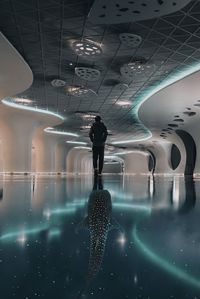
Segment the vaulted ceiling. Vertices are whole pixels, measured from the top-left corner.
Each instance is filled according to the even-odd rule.
[[[34,82],[30,88],[17,96],[33,99],[32,105],[54,111],[65,116],[66,120],[59,127],[63,130],[80,131],[82,126],[87,126],[92,121],[84,120],[81,116],[90,112],[100,114],[112,135],[111,140],[141,139],[149,136],[149,131],[138,118],[138,108],[146,96],[148,90],[156,88],[162,81],[184,72],[198,64],[200,56],[200,4],[199,0],[187,1],[187,5],[170,14],[139,21],[133,14],[132,22],[127,18],[128,24],[123,21],[117,22],[107,20],[104,25],[103,16],[101,23],[92,16],[98,1],[84,0],[1,0],[0,5],[0,25],[1,31],[22,56],[32,69],[34,77]],[[93,58],[92,55],[86,55],[78,56],[74,48],[74,42],[92,42],[103,52]],[[74,73],[77,67],[95,68],[100,76],[94,81],[86,80]],[[126,33],[138,35],[140,40],[134,48],[119,38],[121,33]],[[143,68],[140,72],[132,73],[128,76],[123,74],[123,68],[132,63],[133,67]],[[78,86],[82,88],[82,96],[77,96],[69,92]],[[64,80],[64,86],[54,87],[51,82],[56,79]],[[148,1],[135,1],[144,6]],[[165,1],[154,1],[161,6]],[[87,130],[82,130],[82,135],[87,136]],[[120,0],[114,5],[119,5],[124,2]],[[123,7],[122,13],[129,8]],[[182,1],[172,1],[177,4]],[[129,5],[134,1],[128,1]]]

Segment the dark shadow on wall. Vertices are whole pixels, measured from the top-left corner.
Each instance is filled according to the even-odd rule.
[[[186,161],[184,175],[193,175],[194,170],[196,161],[196,145],[194,140],[190,134],[183,130],[176,130],[177,135],[181,138],[184,144],[186,151]]]
[[[174,171],[179,165],[181,160],[181,154],[178,148],[175,144],[172,144],[171,151],[171,167]]]
[[[153,175],[155,170],[156,164],[156,160],[155,156],[152,151],[148,150],[149,154],[148,165],[148,170],[152,172]]]
[[[179,210],[179,214],[184,214],[188,213],[195,207],[196,201],[196,196],[195,183],[192,177],[190,176],[186,177],[185,178],[185,193],[186,191],[185,197],[185,201],[182,206],[181,206]]]

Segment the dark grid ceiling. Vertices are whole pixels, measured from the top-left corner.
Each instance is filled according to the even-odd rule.
[[[84,112],[95,111],[101,115],[107,126],[115,135],[118,140],[123,133],[123,138],[138,136],[143,136],[143,127],[135,121],[133,115],[134,100],[141,91],[170,75],[176,68],[198,62],[200,57],[200,1],[192,1],[182,10],[160,18],[132,23],[109,25],[95,25],[89,22],[87,15],[94,1],[90,0],[0,0],[0,27],[2,32],[24,58],[32,69],[34,76],[33,85],[26,91],[20,95],[33,99],[35,105],[66,115],[67,119],[60,127],[67,130],[79,130],[81,125],[87,124],[74,114],[78,111]],[[77,56],[69,44],[73,40],[80,40],[83,36],[102,45],[103,54],[101,58],[92,62]],[[120,66],[133,60],[138,56],[146,59],[151,64],[156,64],[152,74],[140,76],[133,81],[124,79],[120,74]],[[67,95],[63,88],[53,88],[50,81],[58,78],[65,80],[68,85],[84,85],[94,90],[98,94],[87,98],[79,98]],[[101,71],[100,80],[93,82],[88,82],[76,76],[74,70],[76,66],[93,67]],[[119,33],[128,32],[140,35],[143,41],[138,48],[134,49],[122,45],[119,38]],[[121,107],[115,103],[121,100],[128,100],[133,103],[132,107]],[[121,90],[115,87],[119,82],[129,84],[129,89]]]

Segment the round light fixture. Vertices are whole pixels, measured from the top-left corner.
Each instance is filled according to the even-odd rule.
[[[100,71],[96,69],[92,68],[82,67],[76,67],[75,70],[75,74],[82,79],[89,81],[97,81],[100,77]]]
[[[135,48],[139,46],[142,41],[142,40],[141,36],[135,34],[129,33],[121,33],[119,36],[121,43],[125,45],[126,46],[133,48]]]
[[[144,59],[139,59],[127,64],[124,64],[120,69],[120,71],[122,76],[128,78],[126,79],[131,79],[135,77],[135,76],[142,75],[147,75],[151,74],[154,68],[154,65],[152,64],[146,63],[148,62]]]
[[[55,79],[51,81],[51,85],[54,87],[62,87],[66,85],[66,82],[63,80],[59,79]]]
[[[86,39],[85,40],[77,41],[76,41],[72,43],[72,47],[76,53],[77,55],[90,60],[92,59],[96,59],[100,57],[102,53],[102,50],[100,46],[95,43],[90,41]]]

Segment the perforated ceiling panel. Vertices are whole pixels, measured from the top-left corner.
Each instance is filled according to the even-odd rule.
[[[90,81],[97,81],[100,77],[100,71],[96,69],[84,67],[76,67],[75,70],[75,74],[79,77],[85,80]]]
[[[81,41],[77,41],[73,42],[72,47],[75,52],[78,56],[80,56],[89,60],[100,58],[100,57],[102,53],[101,47],[94,43],[88,40],[83,40]]]
[[[110,1],[102,0],[96,0],[93,5],[91,10],[89,14],[89,18],[92,23],[97,24],[117,24],[122,23],[133,22],[142,20],[155,18],[166,15],[170,14],[179,10],[188,4],[192,0],[137,0],[133,1],[121,0],[108,0]]]
[[[128,33],[122,33],[119,35],[120,41],[121,41],[123,45],[133,48],[135,48],[139,46],[142,41],[142,39],[139,35]]]
[[[57,79],[55,79],[51,81],[51,85],[54,87],[61,87],[65,86],[66,82],[63,80]]]

